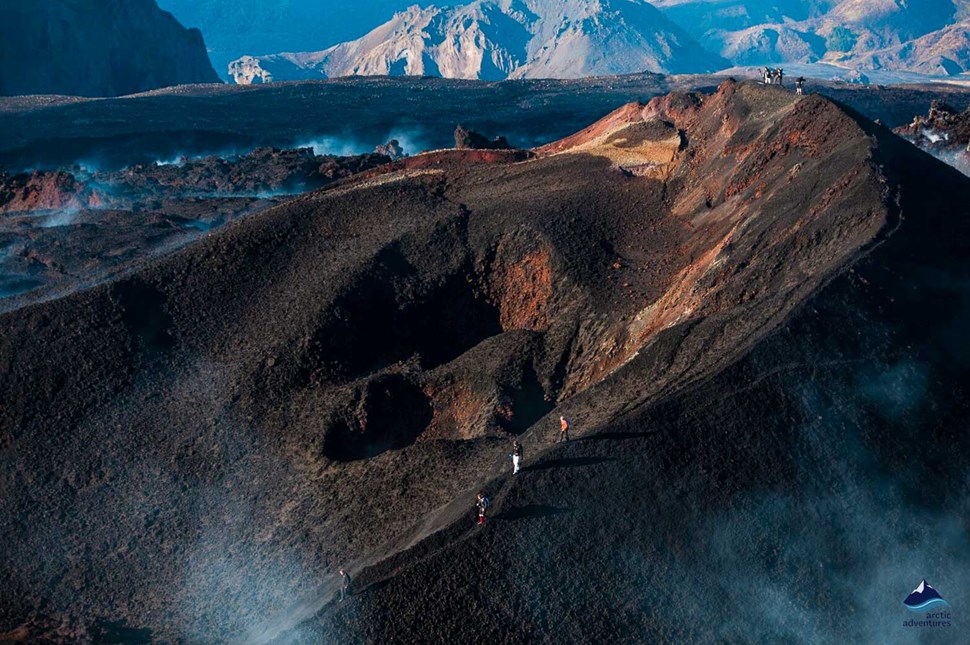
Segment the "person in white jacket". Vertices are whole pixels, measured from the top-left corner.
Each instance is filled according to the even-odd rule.
[[[517,440],[513,440],[512,451],[510,454],[513,466],[513,475],[516,475],[520,469],[522,454],[522,445]]]

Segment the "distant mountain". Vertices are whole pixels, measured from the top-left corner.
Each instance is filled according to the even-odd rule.
[[[314,52],[241,57],[229,65],[230,76],[237,84],[354,75],[437,75],[454,78],[496,80],[508,78],[568,78],[644,71],[680,73],[713,71],[725,67],[728,62],[707,52],[692,38],[645,0],[481,0],[451,8],[413,6],[359,39]]]
[[[229,62],[246,54],[256,53],[261,54],[284,51],[311,51],[359,37],[379,25],[395,12],[403,10],[415,4],[431,4],[432,0],[367,0],[363,8],[359,2],[311,0],[158,0],[160,6],[170,12],[185,25],[200,28],[204,34],[213,66],[225,77]],[[436,6],[459,4],[454,0],[433,0]]]
[[[821,59],[826,53],[825,39],[813,33],[782,25],[760,25],[733,32],[717,33],[718,42],[707,43],[737,65],[758,65],[782,63],[793,61],[813,62]]]
[[[945,75],[959,74],[970,70],[970,39],[968,35],[970,4],[967,0],[923,0],[917,3],[892,0],[653,0],[655,4],[674,22],[681,25],[708,50],[718,53],[738,65],[757,65],[777,63],[826,61],[861,69],[883,69]]]
[[[844,62],[853,66],[868,69],[881,69],[904,70],[937,75],[958,75],[970,70],[970,21],[962,21],[913,40],[847,57]]]
[[[219,80],[208,59],[201,33],[194,29],[186,29],[170,14],[159,9],[154,0],[51,0],[20,2],[1,0],[0,8],[0,95],[55,94],[90,96],[109,96],[129,94],[172,85],[203,82],[215,82]]]

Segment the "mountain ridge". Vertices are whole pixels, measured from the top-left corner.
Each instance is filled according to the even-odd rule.
[[[354,75],[433,75],[454,78],[491,80],[547,77],[566,78],[646,71],[673,73],[707,72],[732,66],[825,62],[857,69],[905,71],[935,76],[954,76],[970,70],[970,30],[968,3],[963,0],[932,0],[915,7],[889,0],[866,2],[858,0],[725,0],[717,3],[706,0],[632,0],[626,4],[609,0],[479,0],[445,7],[413,5],[361,37],[314,51],[246,54],[230,62],[227,73],[233,82],[243,84]]]
[[[186,29],[169,13],[158,8],[155,0],[140,0],[101,2],[94,0],[48,0],[35,3],[3,2],[0,23],[0,60],[4,61],[0,75],[0,95],[56,94],[82,96],[114,96],[131,94],[173,85],[220,82],[210,63],[202,35],[198,29]]]
[[[673,21],[680,24],[706,48],[739,64],[760,64],[826,61],[860,69],[884,69],[944,76],[960,74],[970,70],[965,36],[968,4],[965,0],[928,0],[917,5],[887,0],[790,0],[783,2],[752,0],[727,0],[713,4],[708,0],[655,0],[655,4]]]
[[[286,53],[264,56],[245,56],[230,63],[229,74],[239,84],[353,75],[437,75],[454,78],[491,80],[546,77],[569,78],[643,71],[685,73],[710,71],[726,66],[726,62],[704,51],[693,39],[646,1],[616,2],[612,0],[478,0],[465,5],[444,8],[412,6],[357,40],[342,43],[317,52]]]

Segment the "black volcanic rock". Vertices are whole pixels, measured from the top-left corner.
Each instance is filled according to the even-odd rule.
[[[182,84],[220,82],[210,63],[201,34],[197,29],[186,29],[168,13],[160,10],[154,0],[45,0],[41,2],[23,2],[5,1],[0,4],[0,95],[55,94],[86,96],[117,96]]]
[[[61,625],[65,634],[93,633],[103,621],[158,641],[516,642],[533,639],[621,642],[791,641],[790,608],[806,607],[795,624],[824,640],[865,641],[873,626],[858,600],[891,591],[875,570],[916,553],[922,562],[951,561],[955,584],[965,584],[968,558],[959,525],[967,516],[969,354],[966,349],[970,180],[853,113],[820,96],[797,97],[781,88],[725,82],[716,93],[635,102],[529,158],[472,150],[423,154],[337,182],[226,227],[181,250],[81,291],[0,314],[0,490],[0,634]],[[526,470],[511,479],[507,456],[513,435],[525,444]],[[477,528],[470,508],[479,489],[492,494],[491,517]],[[355,576],[350,601],[332,603],[338,566]],[[575,441],[556,447],[559,414],[571,417]],[[754,604],[751,589],[771,589]],[[929,174],[941,189],[922,190]]]
[[[391,156],[377,153],[343,157],[330,155],[316,155],[312,148],[282,149],[271,147],[259,147],[243,155],[227,158],[216,155],[193,159],[185,158],[173,163],[136,165],[120,171],[94,173],[90,181],[110,185],[128,199],[143,199],[148,196],[226,195],[239,194],[295,193],[319,188],[331,182],[391,162]]]
[[[455,145],[456,149],[497,149],[501,150],[512,149],[512,147],[504,136],[500,136],[492,140],[477,132],[469,130],[458,124],[454,133]]]

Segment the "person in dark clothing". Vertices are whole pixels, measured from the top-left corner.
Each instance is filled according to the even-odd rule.
[[[804,84],[806,80],[805,78],[800,76],[796,79],[795,83],[796,89],[796,95],[803,95],[804,91]]]
[[[517,440],[513,441],[512,451],[510,455],[513,466],[513,475],[515,475],[519,472],[521,463],[522,453],[522,445]]]
[[[351,577],[344,569],[340,569],[339,573],[341,577],[340,602],[344,600],[346,596],[350,595]]]

